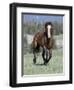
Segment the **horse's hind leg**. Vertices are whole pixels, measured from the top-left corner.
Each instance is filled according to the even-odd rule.
[[[33,63],[36,64],[36,53],[34,49],[33,51],[33,56],[34,54]]]

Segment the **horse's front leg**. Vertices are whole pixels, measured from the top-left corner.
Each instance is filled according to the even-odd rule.
[[[47,49],[46,55],[47,53],[46,58],[46,62],[47,64],[50,60],[52,56],[52,49],[48,50]]]
[[[42,57],[44,61],[44,65],[45,65],[47,60],[45,59],[47,59],[46,56],[47,58],[46,53],[46,47],[44,45],[42,53]]]
[[[47,64],[50,60],[52,56],[52,50],[44,49],[43,56],[44,61],[44,65],[48,65]]]

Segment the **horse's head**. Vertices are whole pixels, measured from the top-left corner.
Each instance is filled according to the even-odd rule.
[[[51,38],[52,36],[52,31],[53,33],[52,28],[52,23],[51,22],[47,22],[46,24],[45,22],[45,31],[47,35],[47,38]]]

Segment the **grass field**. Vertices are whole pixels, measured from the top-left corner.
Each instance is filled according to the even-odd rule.
[[[23,75],[30,75],[43,74],[53,74],[62,73],[63,71],[63,49],[62,48],[60,49],[54,49],[52,52],[52,57],[48,64],[45,66],[46,65],[41,65],[43,62],[42,56],[40,55],[38,56],[36,65],[33,64],[33,54],[28,54],[24,55],[23,66]]]
[[[54,35],[54,38],[57,40],[63,40],[63,34],[59,34],[61,35]]]

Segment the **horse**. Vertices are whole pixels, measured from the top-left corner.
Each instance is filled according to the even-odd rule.
[[[43,32],[39,32],[34,35],[32,43],[33,52],[34,58],[33,59],[33,63],[36,64],[36,58],[37,60],[36,53],[39,52],[41,46],[42,50],[42,57],[44,62],[43,65],[47,65],[47,64],[51,58],[52,56],[53,40],[53,26],[51,22],[46,22],[45,25],[44,31]]]

